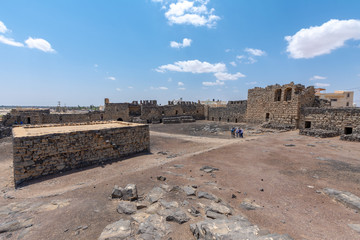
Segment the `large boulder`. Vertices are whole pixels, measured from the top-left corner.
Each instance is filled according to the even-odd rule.
[[[113,223],[106,226],[98,239],[99,240],[119,240],[126,239],[130,236],[131,232],[131,227],[130,222],[131,221],[122,219],[118,221]]]

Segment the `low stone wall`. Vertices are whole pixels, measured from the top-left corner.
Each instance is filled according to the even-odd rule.
[[[340,136],[340,140],[349,141],[356,142],[360,142],[360,134],[351,134],[345,135],[346,134]]]
[[[150,138],[148,125],[129,123],[110,121],[112,122],[93,122],[89,123],[44,125],[13,127],[13,151],[14,177],[15,185],[27,180],[68,170],[115,160],[128,155],[141,152],[148,152],[150,149]]]
[[[191,116],[180,116],[178,117],[173,117],[163,118],[163,124],[182,123],[196,122],[195,121],[195,119]]]
[[[11,136],[12,132],[11,127],[1,127],[0,125],[0,139]]]
[[[323,138],[335,137],[341,135],[337,132],[339,131],[330,130],[316,129],[300,129],[299,132],[300,135],[304,135]]]
[[[266,128],[281,130],[288,130],[286,131],[294,130],[296,126],[288,124],[283,124],[275,122],[266,122],[261,125],[261,127]]]

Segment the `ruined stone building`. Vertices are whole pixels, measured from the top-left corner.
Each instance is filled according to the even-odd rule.
[[[360,134],[360,108],[352,107],[353,92],[338,91],[330,95],[319,94],[313,86],[306,87],[303,85],[291,83],[282,85],[271,85],[264,88],[257,87],[248,90],[248,100],[229,101],[226,105],[219,101],[207,101],[207,105],[199,102],[179,101],[169,101],[167,105],[158,105],[156,100],[133,101],[132,103],[111,103],[106,97],[104,111],[90,111],[84,114],[50,113],[50,109],[14,109],[8,114],[3,117],[3,126],[12,126],[20,123],[30,124],[74,123],[81,122],[104,121],[112,120],[141,123],[172,123],[191,122],[197,120],[204,120],[236,123],[241,122],[246,122],[260,124],[264,127],[283,129],[300,129],[302,134],[318,136],[332,136]],[[341,108],[335,104],[341,104]],[[336,95],[338,101],[334,100]],[[215,102],[218,104],[210,104]]]

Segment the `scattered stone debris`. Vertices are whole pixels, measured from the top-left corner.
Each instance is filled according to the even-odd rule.
[[[111,196],[113,198],[119,198],[123,200],[130,201],[136,200],[138,198],[137,189],[135,184],[129,184],[124,188],[118,187],[116,184],[114,187]]]
[[[323,191],[325,193],[331,197],[345,205],[350,208],[354,209],[358,211],[360,210],[360,198],[357,196],[349,192],[346,192],[333,189],[329,188],[324,188]]]
[[[316,157],[317,160],[326,161],[331,161],[332,159],[327,158],[323,157]]]
[[[293,239],[286,235],[271,234],[265,235],[259,235],[260,230],[257,225],[252,225],[247,219],[241,216],[233,216],[235,217],[220,219],[210,219],[206,220],[190,225],[190,229],[194,236],[196,240],[219,239],[242,239],[253,240],[262,239],[285,240],[289,240]]]
[[[212,173],[214,171],[218,171],[219,169],[214,167],[208,166],[202,166],[204,167],[200,168],[200,171],[203,171],[207,173]]]
[[[131,227],[130,222],[131,221],[122,219],[118,221],[107,225],[101,234],[98,240],[118,239],[125,239],[131,235]]]
[[[260,208],[262,207],[258,205],[254,202],[252,202],[248,199],[244,199],[244,200],[240,205],[240,207],[246,210],[255,210]]]
[[[157,180],[161,181],[165,181],[166,179],[166,177],[162,176],[157,176]]]
[[[357,232],[360,233],[360,224],[348,224],[348,226]]]
[[[297,145],[293,144],[284,144],[284,146],[289,147],[293,147]]]
[[[174,167],[177,168],[183,168],[185,166],[182,164],[175,164]]]
[[[300,135],[304,135],[323,138],[335,137],[341,135],[336,131],[331,130],[315,129],[300,129],[299,133]]]
[[[160,151],[158,152],[157,153],[157,154],[162,155],[168,155],[168,153],[166,152]]]
[[[216,202],[220,202],[221,200],[221,199],[214,195],[206,192],[199,191],[198,194],[198,198],[204,198],[215,201]]]
[[[130,215],[131,214],[135,213],[137,209],[137,207],[135,203],[126,201],[121,201],[118,206],[117,209],[118,213],[122,213]]]
[[[162,188],[158,187],[154,187],[148,194],[147,198],[148,200],[151,204],[156,202],[160,199],[162,198],[165,193],[165,192]]]
[[[196,191],[193,187],[185,186],[184,185],[183,189],[187,196],[194,196],[196,195]]]

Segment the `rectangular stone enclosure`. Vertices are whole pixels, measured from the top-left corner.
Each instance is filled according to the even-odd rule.
[[[15,186],[26,180],[57,173],[63,171],[101,163],[104,162],[117,160],[122,157],[137,153],[150,151],[150,138],[148,125],[113,121],[103,122],[60,124],[36,125],[22,126],[13,128],[13,160],[14,178]]]

